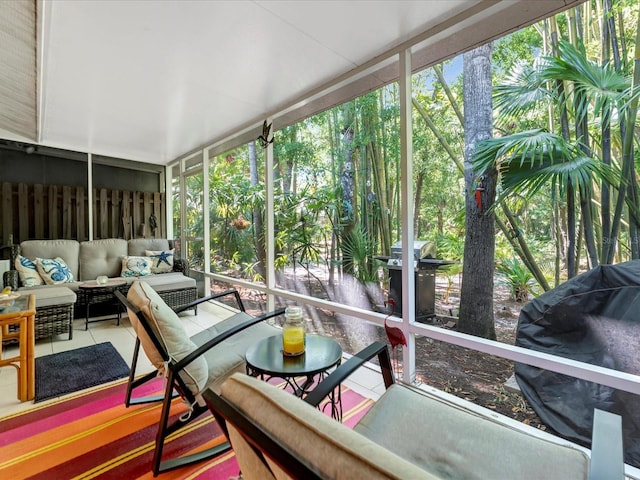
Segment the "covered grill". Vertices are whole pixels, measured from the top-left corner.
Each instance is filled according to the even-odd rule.
[[[413,256],[411,260],[413,264],[415,285],[415,320],[425,323],[435,316],[435,272],[438,267],[454,262],[435,259],[436,253],[436,243],[416,239],[413,243]],[[403,261],[402,254],[402,242],[398,242],[391,246],[391,255],[387,260],[387,267],[389,271],[389,298],[395,301],[395,315],[402,316],[402,278],[401,274]]]

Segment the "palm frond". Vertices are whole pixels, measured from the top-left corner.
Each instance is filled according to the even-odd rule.
[[[619,173],[614,167],[605,165],[597,159],[586,156],[573,144],[566,141],[560,136],[540,129],[517,133],[513,135],[485,140],[477,144],[473,159],[473,167],[480,173],[494,166],[500,172],[500,200],[515,194],[530,197],[538,192],[545,184],[558,185],[562,193],[569,183],[576,187],[591,190],[595,181],[601,180],[617,186],[620,178]]]
[[[565,40],[559,42],[559,56],[546,57],[544,67],[540,71],[540,80],[551,81],[562,80],[572,82],[569,86],[574,98],[576,115],[586,116],[591,105],[595,116],[599,115],[605,106],[611,104],[616,104],[623,100],[630,85],[630,79],[616,71],[610,64],[600,65],[588,59],[583,48],[576,47]]]
[[[542,162],[549,158],[565,158],[572,155],[571,146],[561,137],[542,129],[534,129],[520,132],[503,137],[493,138],[478,142],[473,157],[473,165],[476,170],[482,173],[494,166],[500,170],[500,163],[506,160],[512,162],[519,158],[521,165],[527,164],[534,168],[537,162]]]
[[[540,63],[536,62],[533,66],[521,62],[516,65],[511,74],[506,77],[504,83],[495,87],[493,97],[494,105],[500,112],[500,116],[507,116],[520,117],[532,110],[538,103],[550,97],[551,93],[546,87],[546,81],[541,80],[540,73]]]

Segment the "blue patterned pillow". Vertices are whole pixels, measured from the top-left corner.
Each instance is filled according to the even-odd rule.
[[[148,257],[136,256],[124,256],[122,262],[122,266],[121,277],[134,277],[150,275],[151,271],[152,259]]]
[[[161,273],[171,272],[173,270],[174,260],[174,249],[171,249],[167,251],[151,251],[149,250],[145,251],[146,256],[152,258],[151,272],[156,274]]]
[[[57,256],[55,259],[46,259],[36,258],[36,265],[39,273],[47,285],[52,285],[73,282],[74,280],[73,275],[69,268],[63,259]]]
[[[14,264],[19,276],[20,282],[22,286],[30,287],[44,284],[44,281],[38,272],[36,264],[28,258],[19,255],[15,260]]]

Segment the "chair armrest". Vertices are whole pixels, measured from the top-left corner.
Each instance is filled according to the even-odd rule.
[[[206,301],[217,299],[226,296],[230,295],[234,295],[240,311],[246,311],[238,291],[235,289],[230,289],[225,291],[207,296],[196,300],[180,307],[174,310],[176,313],[180,313],[183,311],[191,309],[196,306]]]
[[[304,401],[315,407],[331,392],[355,371],[365,363],[377,355],[379,360],[385,387],[389,388],[394,382],[388,349],[386,344],[379,342],[375,342],[357,353],[328,376],[310,393],[304,399]]]
[[[594,415],[591,454],[589,473],[589,480],[624,480],[624,468],[622,423],[621,416],[601,410],[595,408]]]
[[[203,344],[195,350],[175,364],[169,366],[173,371],[178,372],[205,352],[232,336],[250,327],[251,326],[273,317],[281,315],[285,312],[285,308],[280,308],[256,317],[251,318],[231,328],[222,332]]]

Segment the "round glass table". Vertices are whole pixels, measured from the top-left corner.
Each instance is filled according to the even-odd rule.
[[[249,348],[246,353],[246,366],[247,374],[269,381],[275,378],[284,380],[284,388],[289,387],[294,394],[302,398],[312,391],[315,386],[329,374],[329,370],[340,365],[342,357],[342,348],[336,341],[328,337],[312,334],[306,334],[305,352],[297,356],[285,356],[282,351],[282,334],[263,339]],[[342,412],[340,389],[339,387],[329,395],[329,402],[322,407],[329,405],[331,409],[331,417],[341,420]]]

